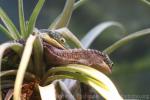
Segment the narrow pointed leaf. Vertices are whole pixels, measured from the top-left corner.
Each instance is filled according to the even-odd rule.
[[[120,47],[125,45],[131,41],[140,37],[150,34],[150,28],[146,29],[145,29],[131,34],[126,36],[123,38],[119,40],[110,46],[105,49],[104,52],[107,52],[105,53],[109,54],[113,52],[119,48]]]
[[[28,35],[32,33],[34,28],[35,28],[35,25],[36,21],[41,9],[42,9],[43,5],[45,1],[46,0],[39,0],[31,15],[28,23],[28,29],[27,27],[28,31],[26,35],[26,37],[30,36]]]
[[[61,34],[62,34],[65,39],[66,39],[67,45],[69,45],[71,49],[72,48],[83,48],[82,44],[81,43],[77,37],[67,28],[63,28],[56,30],[57,31]]]
[[[33,47],[33,44],[36,38],[36,35],[32,36],[34,35],[30,35],[26,42],[25,46],[21,60],[17,74],[14,88],[14,100],[21,100],[20,96],[21,98],[21,89],[23,81],[27,67],[30,59]]]
[[[15,39],[15,37],[14,39],[12,35],[1,23],[0,25],[0,31],[2,31],[6,36],[12,40]]]
[[[46,79],[52,81],[50,80],[54,80],[51,78],[57,79],[57,77],[62,78],[65,76],[65,77],[65,78],[69,78],[79,80],[82,76],[83,78],[79,81],[86,80],[85,84],[88,80],[88,82],[94,82],[93,84],[97,85],[98,86],[103,90],[111,94],[108,95],[111,96],[109,95],[116,97],[121,98],[116,88],[109,78],[106,76],[101,72],[97,71],[97,70],[87,66],[76,64],[69,64],[71,65],[61,66],[57,67],[49,70],[45,76],[43,80],[43,81],[46,80]],[[55,77],[55,75],[47,79],[48,76],[53,74],[53,73],[57,74],[57,72],[63,72],[63,75],[60,75],[60,74]],[[69,71],[71,73],[68,73]],[[66,71],[67,73],[65,73]],[[66,76],[64,75],[68,75]]]
[[[35,41],[33,47],[33,53],[34,57],[33,55],[34,59],[33,57],[34,61],[34,65],[36,69],[36,70],[35,74],[40,77],[44,74],[44,69],[45,71],[43,64],[43,47],[41,38],[38,36]]]
[[[110,22],[105,22],[98,25],[93,28],[82,38],[81,42],[85,48],[88,48],[97,37],[103,33],[103,31],[104,31],[110,27],[114,26],[120,28],[122,31],[123,29],[123,33],[125,31],[124,27],[119,23],[118,22],[108,21]]]
[[[67,0],[64,8],[60,16],[56,18],[56,19],[52,24],[50,27],[50,29],[58,29],[63,27],[67,27],[69,23],[73,10],[73,7],[75,0]]]
[[[140,0],[149,5],[150,5],[150,1],[146,0]]]
[[[6,76],[12,76],[17,74],[17,70],[9,70],[5,71],[1,71],[0,76],[0,78]],[[33,80],[32,81],[35,79],[35,75],[31,74],[33,73],[26,72],[25,74],[25,78],[29,80]]]
[[[23,0],[18,0],[18,5],[19,9],[18,7],[19,12],[19,16],[20,28],[21,33],[22,37],[25,37],[26,31],[25,20],[24,15],[23,4]]]
[[[11,37],[13,37],[13,39],[18,39],[20,36],[19,32],[13,23],[7,15],[0,6],[0,17],[3,22],[11,34]]]
[[[112,86],[108,86],[110,88],[106,89],[105,86],[106,85],[107,87],[108,84],[101,84],[101,82],[104,82],[103,78],[101,77],[102,78],[101,81],[98,81],[91,77],[87,76],[87,74],[83,73],[82,73],[79,71],[78,70],[76,74],[75,72],[73,73],[66,73],[62,75],[61,74],[52,76],[47,79],[47,83],[48,81],[50,82],[57,79],[63,79],[67,78],[72,79],[79,80],[79,81],[91,86],[92,87],[101,95],[105,98],[108,99],[112,98],[116,98],[118,100],[122,100],[122,98],[117,92],[111,91],[110,87]]]
[[[60,20],[62,19],[59,17],[63,16],[61,15],[62,14],[58,15],[51,25],[50,24],[49,29],[57,29],[55,27],[59,21]],[[73,9],[71,7],[71,10],[75,10],[76,9],[86,2],[87,1],[89,0],[81,0],[77,1],[75,4],[74,2]],[[70,17],[68,20],[68,24],[70,19]],[[72,0],[68,0],[68,2],[70,1]],[[70,12],[73,13],[73,12],[74,11]],[[69,10],[69,9],[68,8],[68,10]],[[68,15],[68,17],[69,17],[69,16]],[[64,25],[64,27],[65,27],[65,26]]]
[[[82,5],[89,0],[80,0],[76,2],[73,7],[74,7],[74,10],[81,6]]]
[[[90,77],[89,77],[85,74],[86,75],[82,74],[81,73],[82,72],[76,71],[74,72],[70,71],[70,73],[68,70],[68,73],[63,72],[65,73],[61,74],[63,75],[59,74],[58,75],[56,74],[53,76],[48,77],[46,80],[44,85],[46,85],[50,83],[55,80],[56,80],[54,77],[56,76],[57,79],[57,75],[58,77],[64,75],[65,76],[70,76],[75,78],[75,80],[79,80],[77,79],[81,80],[79,81],[84,80],[91,81],[98,85],[102,87],[103,89],[108,91],[109,90],[107,86],[100,81],[98,81]],[[60,69],[59,72],[60,70],[60,72],[64,70]],[[75,72],[79,72],[79,73],[75,73]],[[73,79],[72,77],[71,79]],[[83,79],[83,77],[84,77],[84,78]],[[64,79],[64,78],[63,77],[63,79]]]

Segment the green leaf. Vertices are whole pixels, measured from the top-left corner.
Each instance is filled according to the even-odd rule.
[[[28,31],[25,37],[26,37],[30,36],[28,35],[32,33],[34,28],[35,28],[35,25],[36,21],[41,9],[42,9],[43,5],[45,1],[46,0],[39,0],[31,15],[28,23],[28,29],[27,27]]]
[[[1,78],[5,76],[12,76],[16,75],[18,70],[8,70],[6,71],[1,71],[0,75],[0,79]],[[36,78],[35,75],[31,74],[33,73],[26,72],[25,74],[25,78],[28,80],[32,80],[32,81]]]
[[[81,75],[74,73],[70,73],[68,74],[64,75],[66,74],[60,75],[55,75],[51,77],[50,76],[47,80],[47,84],[49,82],[55,81],[53,80],[64,79],[70,79],[79,80],[79,81],[84,83],[92,87],[101,95],[105,98],[107,99],[110,98],[110,94],[108,93],[107,92],[105,89],[97,84],[95,84],[99,82],[97,82],[91,78],[89,77],[87,77],[81,74]],[[100,88],[99,90],[97,89]],[[113,98],[115,98],[114,96]]]
[[[119,28],[124,31],[122,32],[125,32],[125,30],[124,28],[120,23],[112,21],[108,21],[110,22],[105,22],[98,25],[93,28],[82,38],[81,42],[85,48],[88,48],[97,37],[103,33],[103,31],[104,31],[110,27],[114,26]]]
[[[150,1],[146,0],[140,0],[149,5],[150,5]]]
[[[64,8],[60,16],[58,16],[54,22],[53,22],[49,28],[52,29],[58,29],[63,27],[67,27],[71,17],[73,11],[73,7],[75,0],[67,0]]]
[[[0,17],[3,22],[9,31],[11,35],[11,37],[14,37],[12,38],[16,40],[19,39],[20,35],[19,32],[13,23],[7,15],[0,6]]]
[[[82,44],[81,43],[77,37],[67,28],[61,28],[55,31],[57,31],[58,32],[63,35],[63,36],[66,40],[66,45],[69,45],[70,48],[83,48]]]
[[[140,37],[150,34],[150,29],[148,28],[149,29],[145,29],[131,34],[126,36],[126,37],[123,38],[119,40],[110,46],[105,49],[104,52],[107,52],[105,53],[109,54],[113,52],[119,48],[120,47],[125,45],[131,41]]]
[[[55,20],[53,21],[53,23],[49,26],[49,29],[58,29],[56,27],[59,22],[61,24],[61,23],[64,23],[64,25],[62,24],[63,25],[63,27],[66,27],[69,22],[71,15],[72,14],[73,10],[77,9],[78,7],[80,7],[82,4],[84,4],[85,2],[89,0],[80,0],[75,3],[74,4],[73,7],[71,7],[71,9],[69,9],[69,6],[71,6],[71,4],[70,5],[68,5],[68,9],[65,10],[65,7],[62,13],[62,14],[58,15]],[[65,19],[65,21],[63,21],[63,18],[60,18],[60,17],[64,17],[62,15],[64,11],[64,16],[65,16],[65,11],[67,12],[67,11],[70,11],[70,16],[69,16],[69,13],[68,16],[66,18],[64,18]],[[72,1],[71,0],[69,0],[66,2],[66,8],[67,8],[67,2],[72,2],[73,0]],[[66,22],[67,24],[65,24]],[[74,8],[72,9],[72,8]],[[69,3],[68,3],[69,4]],[[65,26],[66,25],[66,26]],[[62,27],[62,26],[61,27]]]
[[[23,4],[23,0],[18,0],[18,4],[19,16],[20,28],[21,34],[24,39],[26,32],[25,20],[24,15]]]
[[[45,67],[43,65],[43,47],[41,38],[38,36],[37,37],[34,43],[33,48],[33,53],[34,57],[33,55],[34,67],[36,67],[32,69],[37,69],[35,71],[35,75],[39,76],[40,78],[44,73]]]
[[[0,25],[0,31],[2,31],[6,36],[12,40],[14,39],[11,33],[1,24]]]
[[[86,84],[90,85],[91,86],[99,92],[97,93],[100,93],[103,97],[108,99],[113,98],[118,98],[115,100],[121,100],[121,97],[118,92],[116,88],[109,78],[106,76],[101,72],[97,71],[97,70],[90,67],[84,65],[74,64],[71,64],[63,66],[58,66],[52,69],[48,70],[47,74],[44,77],[42,82],[44,82],[44,80],[46,80],[44,84],[46,84],[54,80],[59,79],[64,79],[66,78],[75,79],[85,83]],[[48,76],[52,76],[50,77],[48,79]],[[63,73],[63,74],[60,73],[64,72]]]
[[[89,0],[80,0],[76,2],[73,7],[74,7],[74,10],[81,6],[82,5]]]
[[[21,95],[21,89],[25,73],[30,59],[33,47],[33,44],[36,38],[36,35],[30,35],[26,42],[22,57],[20,63],[17,74],[14,87],[14,100],[22,100],[20,99]]]
[[[66,73],[63,71],[64,69],[60,69],[60,70],[58,70],[60,73],[61,71],[64,72],[63,74],[59,74],[58,75],[56,74],[47,78],[44,85],[46,85],[57,79],[58,76],[59,77],[60,76],[61,77],[62,75],[70,77],[70,76],[75,78],[75,80],[78,80],[79,79],[79,81],[82,81],[83,82],[82,80],[88,80],[88,81],[92,81],[105,89],[105,90],[108,90],[107,86],[105,86],[104,84],[90,77],[88,77],[87,75],[83,75],[83,74],[81,74],[81,72],[78,73],[78,71],[75,71],[76,72],[68,71],[67,69]],[[64,80],[66,77],[63,78]],[[56,79],[54,78],[56,76]],[[77,72],[77,73],[74,73]],[[70,78],[73,79],[73,78]],[[61,67],[62,68],[62,67]],[[80,74],[81,74],[81,75]],[[81,77],[82,77],[82,78]]]

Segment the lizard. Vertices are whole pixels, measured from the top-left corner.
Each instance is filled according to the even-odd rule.
[[[97,50],[89,49],[70,49],[68,45],[64,42],[66,42],[62,35],[58,32],[54,30],[42,29],[38,31],[42,34],[43,42],[45,55],[44,56],[49,66],[63,65],[70,64],[81,64],[93,67],[94,68],[105,73],[111,73],[113,63],[112,62],[107,54],[103,52]],[[53,43],[50,42],[53,41]],[[49,40],[51,41],[48,41]]]

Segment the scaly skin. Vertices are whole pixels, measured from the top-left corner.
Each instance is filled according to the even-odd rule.
[[[45,57],[47,61],[46,61],[49,66],[65,65],[68,64],[81,64],[93,67],[94,68],[105,73],[110,73],[112,68],[112,62],[109,58],[108,55],[99,51],[90,49],[66,49],[64,45],[66,43],[61,41],[60,41],[63,37],[58,33],[54,31],[46,30],[41,30],[40,32],[42,39],[43,37],[44,54],[44,59]],[[45,35],[48,34],[48,40],[50,39],[49,43],[46,39],[45,41],[44,35]],[[24,44],[24,41],[18,41],[19,43]],[[57,41],[60,46],[56,45]],[[54,43],[50,42],[53,41]],[[55,41],[56,39],[56,43]],[[55,40],[52,40],[53,39]]]
[[[49,66],[63,65],[70,64],[82,64],[84,65],[91,66],[96,69],[105,73],[111,73],[112,62],[111,61],[107,55],[99,51],[90,49],[63,49],[57,48],[45,42],[43,42],[44,46],[44,48],[45,56]]]

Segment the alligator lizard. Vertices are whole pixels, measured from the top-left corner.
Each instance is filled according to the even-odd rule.
[[[112,62],[109,58],[108,55],[102,52],[96,50],[88,49],[66,49],[59,47],[57,47],[51,44],[44,41],[45,42],[43,42],[45,55],[44,55],[46,59],[46,62],[48,62],[48,65],[51,66],[61,65],[70,64],[80,64],[87,65],[99,70],[100,71],[107,73],[110,73],[112,68]],[[60,34],[58,34],[53,33],[56,31],[54,31],[42,30],[41,32],[45,32],[50,34],[49,35],[50,37],[56,39],[54,40],[61,38],[62,40],[62,36],[56,36]],[[63,38],[63,42],[65,41]],[[60,41],[56,40],[59,42],[62,42]]]

